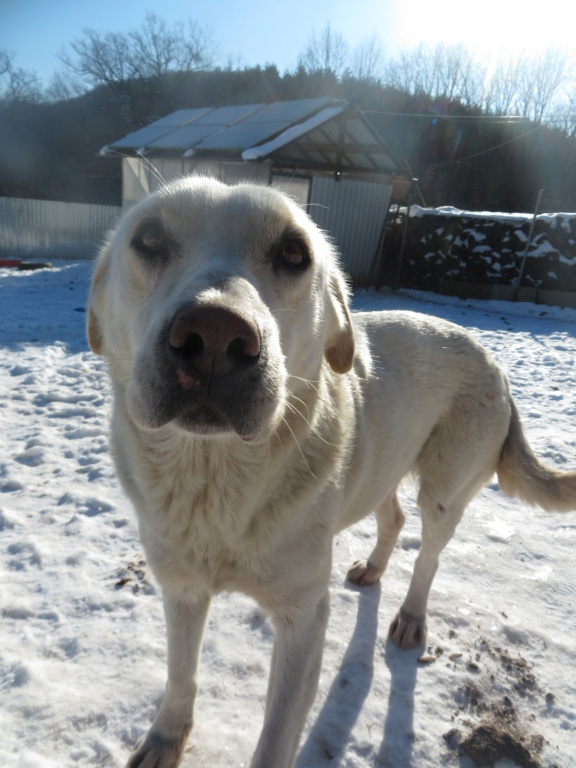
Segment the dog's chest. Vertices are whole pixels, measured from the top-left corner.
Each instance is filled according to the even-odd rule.
[[[162,532],[190,545],[196,540],[201,540],[206,537],[222,543],[226,540],[235,541],[242,536],[249,521],[251,502],[249,489],[254,490],[254,476],[257,470],[236,456],[230,456],[224,451],[200,443],[199,447],[162,452],[156,452],[149,463],[151,483],[149,489],[157,512]]]
[[[163,575],[168,579],[204,581],[213,591],[242,586],[250,592],[249,584],[261,581],[266,575],[266,563],[278,534],[278,524],[273,511],[278,495],[277,481],[269,465],[265,471],[257,456],[243,455],[220,450],[212,445],[193,449],[167,450],[157,449],[148,456],[147,467],[140,480],[142,498],[146,498],[145,511],[140,510],[147,533],[149,556],[160,580]]]
[[[163,588],[206,590],[214,594],[226,590],[241,590],[262,603],[269,603],[285,587],[288,574],[297,575],[328,561],[332,530],[332,514],[338,503],[339,489],[324,478],[310,456],[286,464],[286,447],[277,451],[243,451],[240,457],[237,453],[215,450],[213,442],[204,453],[187,450],[174,452],[169,461],[167,454],[156,451],[146,470],[146,502],[142,517],[141,535],[150,564]],[[316,472],[316,482],[310,483],[311,470]]]

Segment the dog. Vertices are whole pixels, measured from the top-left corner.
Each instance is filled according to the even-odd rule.
[[[141,539],[150,565],[162,589],[167,626],[168,678],[164,698],[148,734],[137,745],[126,766],[178,765],[192,726],[199,651],[212,595],[237,589],[253,597],[273,620],[275,635],[263,726],[251,768],[290,768],[294,762],[301,732],[316,692],[329,610],[328,588],[333,535],[375,510],[378,528],[376,545],[366,560],[352,564],[347,578],[356,585],[374,585],[383,574],[405,519],[395,491],[408,472],[419,477],[418,503],[422,516],[422,541],[408,593],[390,628],[390,638],[403,649],[426,643],[426,603],[441,551],[450,539],[469,501],[496,471],[502,491],[553,512],[576,509],[576,472],[560,473],[541,464],[528,446],[505,374],[468,332],[451,323],[409,312],[350,313],[349,290],[332,244],[298,205],[271,187],[248,185],[226,186],[211,178],[189,177],[170,183],[128,212],[103,247],[95,268],[87,312],[87,333],[91,350],[107,359],[114,395],[111,447],[119,479],[137,510]]]

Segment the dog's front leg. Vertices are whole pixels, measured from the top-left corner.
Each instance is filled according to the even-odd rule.
[[[275,616],[275,636],[263,729],[250,768],[291,768],[294,762],[301,732],[308,712],[316,693],[321,665],[325,634],[329,613],[329,596],[327,591],[315,601],[307,600],[305,605],[296,604],[289,615]]]
[[[181,599],[164,593],[164,606],[167,628],[168,652],[168,677],[165,694],[157,715],[147,735],[138,745],[128,761],[126,768],[136,768],[140,766],[161,766],[165,768],[173,768],[178,765],[193,723],[193,707],[197,689],[197,672],[199,655],[210,599],[209,594],[203,594],[192,599]]]

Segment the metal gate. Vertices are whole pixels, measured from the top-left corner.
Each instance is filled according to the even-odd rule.
[[[308,212],[314,221],[334,239],[336,245],[342,256],[343,265],[352,278],[354,285],[365,286],[369,284],[371,268],[390,201],[392,190],[391,185],[343,179],[338,181],[325,177],[313,177],[308,208]]]

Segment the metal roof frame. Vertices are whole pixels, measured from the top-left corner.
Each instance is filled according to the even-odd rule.
[[[313,171],[326,171],[327,167],[335,174],[350,173],[368,175],[385,175],[405,173],[384,140],[368,122],[360,110],[351,109],[346,106],[339,109],[325,110],[309,120],[284,132],[271,141],[246,150],[242,154],[243,160],[250,161],[270,159],[275,166],[281,166],[286,170],[299,171],[304,167]],[[351,126],[352,121],[358,121],[364,134],[369,138],[369,142],[359,140]],[[336,136],[331,136],[328,127],[336,129]]]

